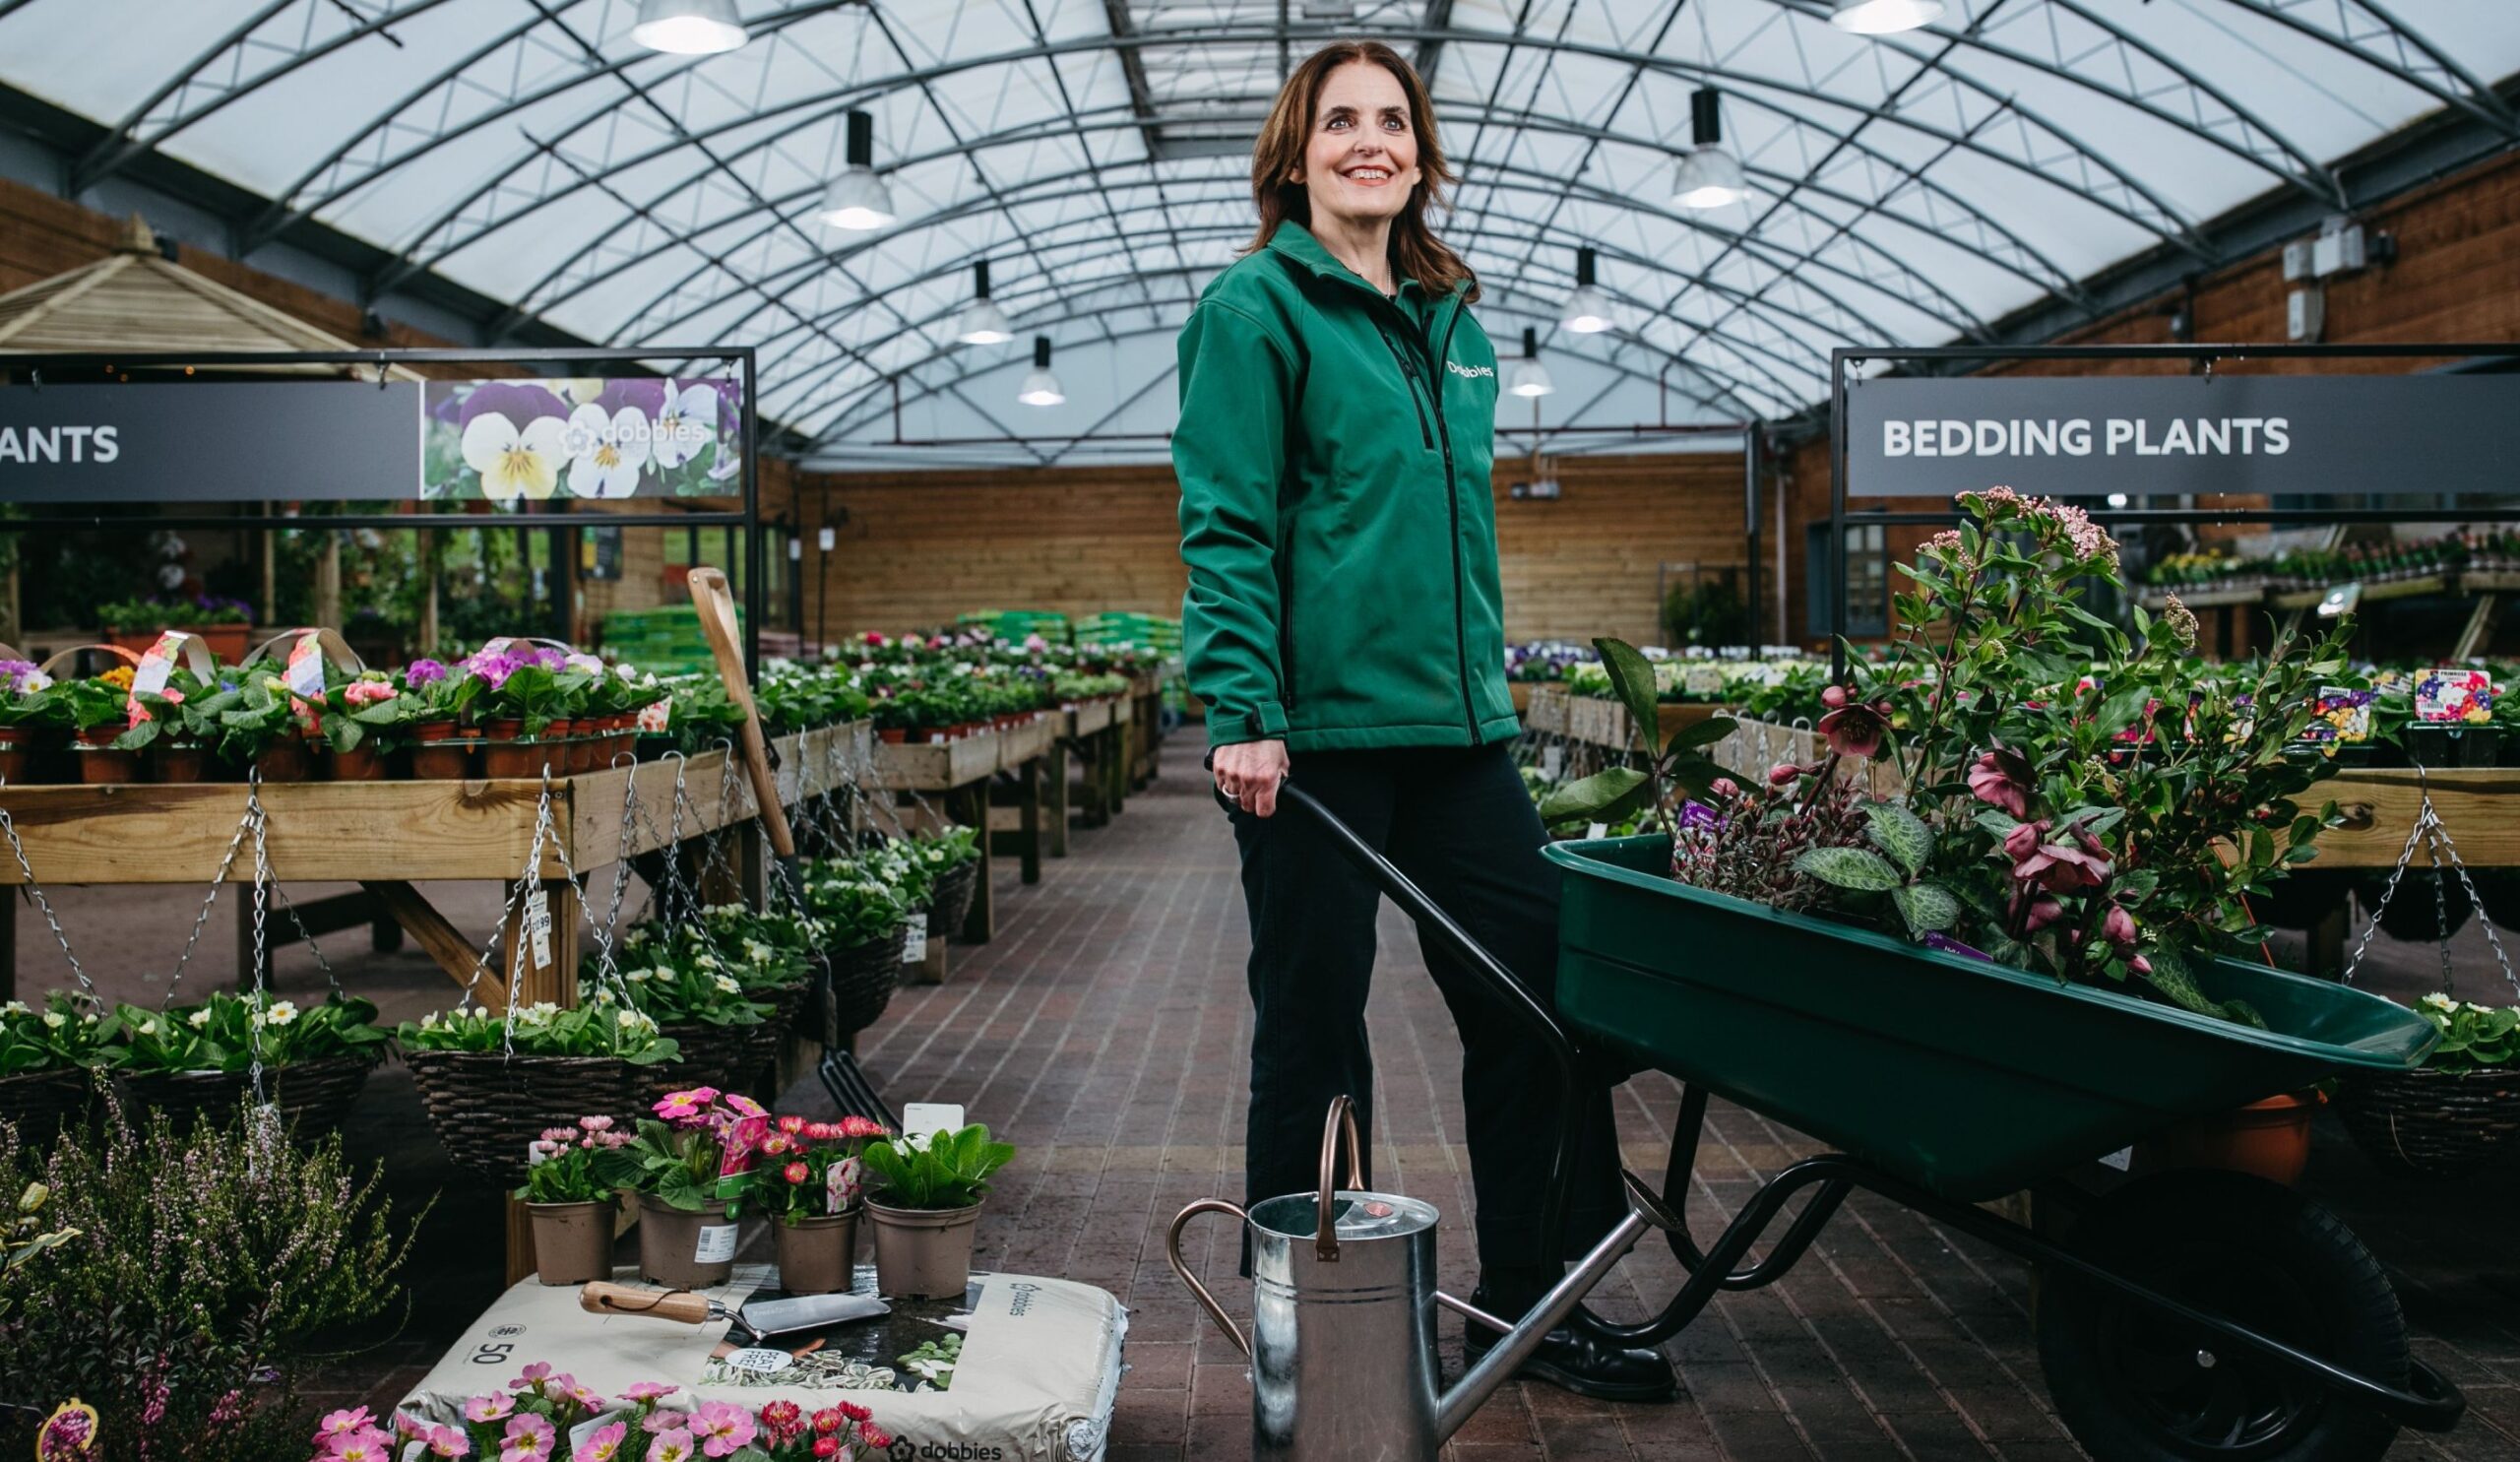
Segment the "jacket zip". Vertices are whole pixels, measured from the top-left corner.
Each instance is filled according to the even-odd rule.
[[[1429,425],[1424,402],[1420,399],[1418,388],[1421,384],[1419,371],[1416,362],[1388,333],[1377,326],[1377,330],[1403,373],[1405,384],[1409,387],[1421,430],[1421,444],[1431,450],[1435,445],[1435,439]]]
[[[1442,343],[1434,351],[1432,368],[1436,373],[1430,387],[1437,433],[1441,441],[1447,492],[1454,592],[1454,610],[1457,662],[1470,745],[1480,745],[1479,719],[1472,697],[1463,621],[1465,612],[1465,570],[1460,541],[1460,500],[1449,432],[1443,421],[1441,402],[1441,373],[1462,309],[1457,303],[1445,327]]]

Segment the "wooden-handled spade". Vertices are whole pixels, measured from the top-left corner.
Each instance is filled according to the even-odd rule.
[[[593,1313],[650,1317],[697,1326],[723,1318],[757,1342],[774,1335],[888,1314],[889,1305],[876,1297],[847,1293],[753,1301],[733,1307],[692,1291],[652,1290],[599,1281],[581,1287],[580,1307]]]
[[[735,614],[729,587],[723,573],[715,567],[701,566],[690,570],[688,585],[703,632],[711,647],[728,699],[744,713],[738,743],[779,872],[802,905],[803,885],[792,834],[781,801],[776,776],[736,636]]]

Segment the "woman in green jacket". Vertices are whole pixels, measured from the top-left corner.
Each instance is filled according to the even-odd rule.
[[[1375,949],[1376,891],[1306,819],[1275,816],[1278,785],[1292,778],[1388,856],[1545,999],[1555,957],[1555,877],[1539,853],[1545,839],[1508,749],[1519,728],[1506,690],[1490,476],[1498,362],[1469,307],[1480,291],[1468,269],[1426,222],[1453,176],[1443,160],[1424,88],[1407,62],[1380,42],[1346,42],[1315,52],[1288,78],[1255,149],[1252,179],[1261,223],[1251,249],[1205,290],[1178,342],[1181,417],[1173,440],[1186,569],[1185,644],[1191,687],[1207,704],[1214,779],[1234,824],[1253,939],[1248,975],[1255,1011],[1245,1189],[1253,1200],[1312,1187],[1324,1110],[1345,1093],[1370,1117],[1373,1082],[1364,1014]],[[1506,1011],[1432,941],[1420,942],[1464,1040],[1464,1126],[1473,1167],[1483,1309],[1519,1316],[1623,1213],[1607,1097],[1585,1114],[1563,1253],[1547,1253],[1538,1231],[1558,1116],[1554,1071]],[[1580,1310],[1527,1367],[1538,1376],[1604,1399],[1660,1399],[1673,1393],[1671,1368],[1658,1352],[1619,1349]],[[1466,1334],[1473,1356],[1493,1339],[1475,1323]]]

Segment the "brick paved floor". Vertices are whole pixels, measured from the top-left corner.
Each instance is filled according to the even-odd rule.
[[[1210,1329],[1165,1265],[1162,1231],[1181,1205],[1207,1195],[1238,1196],[1245,1059],[1244,928],[1229,834],[1199,785],[1194,738],[1172,743],[1165,777],[1108,829],[1082,833],[1033,889],[1001,877],[1001,937],[985,948],[957,950],[951,984],[904,991],[862,1044],[865,1059],[892,1101],[952,1100],[1023,1146],[980,1226],[979,1263],[1103,1284],[1133,1310],[1112,1462],[1229,1459],[1247,1452],[1248,1387],[1237,1356]],[[2078,1455],[2048,1410],[2027,1317],[2027,1274],[2012,1261],[1881,1203],[1857,1200],[1789,1280],[1762,1292],[1726,1297],[1670,1347],[1688,1393],[1675,1405],[1615,1408],[1541,1386],[1509,1383],[1472,1422],[1449,1452],[1462,1462],[1507,1459],[2062,1458]],[[2468,1390],[2472,1413],[2449,1439],[2404,1438],[2393,1456],[2520,1460],[2520,1161],[2459,1184],[2412,1187],[2383,1178],[2326,1123],[2306,1186],[2344,1212],[2396,1276],[2424,1355]],[[403,1070],[389,1064],[369,1087],[348,1133],[354,1157],[382,1160],[401,1202],[436,1201],[416,1240],[412,1312],[335,1369],[327,1395],[390,1406],[498,1290],[496,1196],[451,1179]],[[1375,1168],[1384,1182],[1442,1207],[1444,1284],[1464,1294],[1473,1281],[1456,1042],[1407,925],[1387,915],[1372,1013],[1382,1108]],[[112,997],[153,1000],[193,911],[191,894],[97,888],[59,891],[64,920]],[[1692,1202],[1702,1238],[1766,1175],[1810,1149],[1801,1137],[1718,1104]],[[343,934],[326,940],[345,979],[400,1019],[446,1003],[444,978],[413,952],[382,957]],[[1617,1112],[1631,1167],[1659,1174],[1677,1098],[1671,1082],[1649,1074],[1623,1089]],[[1669,1253],[1651,1242],[1623,1264],[1597,1298],[1614,1317],[1637,1318],[1679,1283]],[[1248,1312],[1227,1225],[1209,1220],[1192,1251],[1230,1309]],[[2402,996],[2432,987],[2429,949],[2376,943],[2380,986]],[[59,964],[38,920],[20,921],[25,986],[45,987]],[[432,889],[464,928],[487,928],[495,903],[490,889]],[[301,949],[280,958],[283,987],[319,992],[323,982]],[[2463,972],[2492,970],[2473,925],[2460,941]],[[1458,1326],[1443,1326],[1446,1373],[1460,1368]],[[224,913],[205,945],[223,974]]]

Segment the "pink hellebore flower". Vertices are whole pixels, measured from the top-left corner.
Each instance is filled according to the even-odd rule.
[[[2101,930],[2103,937],[2121,954],[2131,956],[2136,945],[2138,935],[2135,921],[2122,906],[2111,905],[2104,919]]]
[[[1710,784],[1709,790],[1711,795],[1718,797],[1729,799],[1736,797],[1740,795],[1740,787],[1729,777],[1719,777]]]
[[[1981,755],[1968,773],[1967,781],[1970,791],[1978,799],[2002,810],[2017,819],[2026,817],[2029,809],[2028,789],[2030,770],[2027,760],[2017,752],[1999,746]]]
[[[1822,700],[1828,709],[1815,728],[1836,754],[1869,760],[1880,752],[1889,732],[1889,705],[1886,701],[1867,704],[1858,701],[1843,687],[1833,685],[1823,689]]]
[[[2101,886],[2113,874],[2113,863],[2106,857],[2069,844],[2043,843],[2027,858],[2017,860],[2011,874],[2016,880],[2032,883],[2052,893],[2069,893]]]
[[[2001,846],[2005,856],[2016,863],[2034,856],[2050,825],[2048,820],[2043,819],[2019,824],[2004,839]]]

